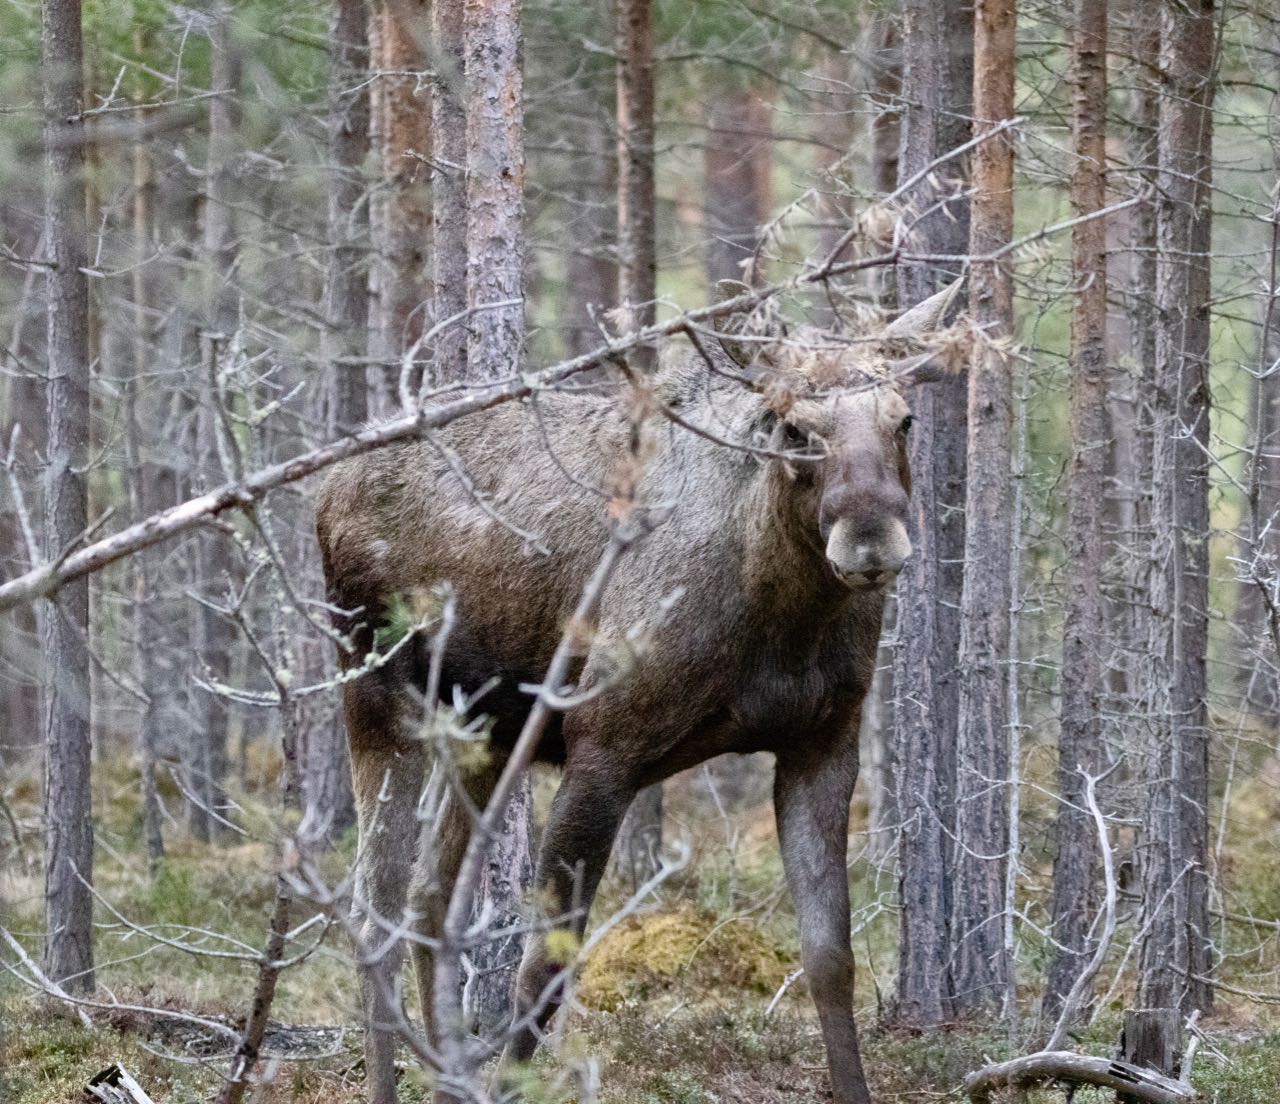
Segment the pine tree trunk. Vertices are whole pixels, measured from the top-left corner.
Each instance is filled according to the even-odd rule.
[[[432,178],[434,319],[438,324],[463,312],[467,306],[467,205],[465,171],[467,154],[466,113],[463,101],[464,65],[463,40],[464,29],[463,0],[434,0],[432,7],[433,53],[436,69],[432,115],[432,127],[435,143]],[[433,354],[433,381],[436,385],[467,378],[467,321],[462,319],[438,336]]]
[[[959,686],[957,663],[960,629],[958,612],[962,578],[966,452],[966,384],[961,377],[914,389],[909,398],[915,420],[909,440],[913,490],[913,553],[897,583],[897,645],[894,660],[894,745],[899,864],[899,963],[894,1017],[906,1027],[931,1027],[953,1018],[949,931],[952,891],[948,838],[954,827],[955,755]],[[903,101],[899,179],[905,181],[940,155],[963,144],[970,136],[966,118],[973,77],[972,26],[961,5],[940,6],[929,0],[908,0],[902,12]],[[964,161],[954,159],[906,196],[914,210],[924,213],[949,194],[957,198],[917,222],[914,242],[920,252],[959,255],[968,250],[969,202],[964,193]],[[900,266],[898,304],[905,309],[934,293],[946,275],[927,265]]]
[[[966,530],[959,667],[962,673],[957,751],[955,902],[952,924],[956,1008],[961,1012],[993,1011],[1002,1005],[1011,973],[1001,926],[1010,829],[1008,809],[1011,549],[1012,277],[1009,257],[971,263],[970,310],[977,337],[969,371]],[[1014,115],[1016,6],[1014,0],[976,0],[974,12],[974,127],[977,134]],[[1013,218],[1013,146],[1005,136],[982,143],[974,152],[970,252],[975,257],[987,256],[1011,241]]]
[[[897,823],[896,800],[892,764],[894,690],[893,677],[896,601],[890,596],[886,606],[874,677],[864,705],[859,739],[862,768],[859,777],[868,795],[869,852],[877,861],[892,850],[892,826]],[[878,112],[872,124],[872,185],[877,196],[893,192],[897,186],[901,132],[902,61],[898,18],[890,13],[879,20],[875,28],[875,74],[872,90]],[[879,306],[891,312],[898,301],[897,281],[892,269],[885,269],[877,275]]]
[[[524,154],[520,16],[521,0],[464,0],[466,145],[467,306],[476,310],[468,319],[467,378],[481,382],[517,373],[522,366],[524,233],[523,214]],[[523,896],[532,881],[533,868],[530,848],[532,805],[530,778],[526,773],[508,807],[501,835],[491,848],[481,888],[497,929],[519,922]],[[480,1029],[487,1033],[504,1023],[509,1013],[511,991],[520,956],[519,940],[485,942],[471,958],[479,976],[472,1001]]]
[[[1206,668],[1208,592],[1209,339],[1212,137],[1216,29],[1213,0],[1197,0],[1186,6],[1164,6],[1160,59],[1165,81],[1159,116],[1158,264],[1156,290],[1156,377],[1153,397],[1153,572],[1151,595],[1153,630],[1152,743],[1144,821],[1144,902],[1150,923],[1142,948],[1139,997],[1144,1006],[1211,1010],[1209,896]]]
[[[46,391],[46,465],[44,475],[45,557],[53,560],[80,540],[87,526],[87,487],[91,429],[88,283],[82,270],[87,264],[86,251],[81,0],[46,0],[42,7],[42,64],[46,176],[45,239],[50,267],[46,281],[48,381]],[[93,836],[91,794],[91,715],[89,585],[86,577],[67,585],[39,608],[39,624],[44,673],[44,746],[45,974],[71,993],[86,993],[94,988],[92,929]]]
[[[1110,437],[1107,510],[1111,528],[1110,550],[1114,563],[1106,610],[1106,638],[1112,642],[1108,700],[1103,713],[1113,719],[1143,717],[1149,704],[1147,688],[1151,676],[1148,646],[1151,637],[1149,600],[1152,439],[1149,399],[1154,390],[1156,256],[1157,252],[1155,204],[1148,201],[1123,212],[1123,248],[1117,260],[1125,266],[1116,282],[1124,303],[1113,323],[1111,337],[1116,340],[1116,355],[1112,358],[1109,403]],[[1136,167],[1135,176],[1154,192],[1159,98],[1158,77],[1151,62],[1159,57],[1160,11],[1143,0],[1125,0],[1115,26],[1128,25],[1124,51],[1131,57],[1130,92],[1123,115],[1125,124],[1120,131],[1125,162]],[[1108,736],[1125,739],[1117,720]],[[1112,784],[1113,800],[1120,787]]]
[[[397,362],[382,370],[378,401],[380,414],[396,407],[401,370],[398,360],[424,332],[431,279],[429,264],[431,213],[429,189],[432,139],[428,73],[431,67],[428,57],[430,16],[428,0],[380,0],[377,34],[370,39],[376,47],[377,91],[374,101],[378,117],[375,129],[383,174],[378,203],[374,205],[374,245],[378,264],[375,330],[378,356]],[[416,355],[408,383],[415,394],[421,382],[424,354]]]
[[[618,139],[617,147],[618,301],[627,311],[625,329],[640,328],[653,324],[656,308],[655,171],[653,27],[650,0],[618,0],[615,7],[616,94]],[[662,787],[658,783],[638,795],[622,824],[615,847],[616,865],[633,886],[641,884],[657,870],[662,841]],[[638,372],[651,373],[655,364],[655,349],[641,346],[630,354],[631,367]]]
[[[1232,629],[1238,660],[1241,705],[1265,724],[1274,727],[1280,720],[1280,689],[1274,669],[1275,652],[1270,633],[1266,604],[1259,590],[1262,585],[1275,594],[1280,553],[1280,534],[1276,532],[1280,511],[1280,376],[1268,370],[1280,357],[1280,297],[1264,293],[1259,310],[1260,339],[1250,395],[1249,428],[1252,444],[1246,475],[1247,505],[1241,527],[1239,580]],[[1280,254],[1280,220],[1273,223],[1273,254]],[[1276,289],[1280,271],[1270,272],[1270,287]]]
[[[1052,934],[1059,947],[1049,965],[1042,1007],[1045,1020],[1055,1017],[1090,955],[1090,931],[1099,894],[1097,890],[1098,841],[1095,826],[1085,804],[1084,771],[1096,776],[1102,761],[1100,713],[1105,691],[1102,672],[1104,547],[1102,530],[1107,433],[1107,232],[1105,219],[1078,223],[1072,232],[1073,278],[1078,287],[1072,315],[1071,451],[1065,559],[1066,585],[1060,715],[1057,822],[1052,907]],[[1075,165],[1071,184],[1072,216],[1083,217],[1106,207],[1107,0],[1077,0],[1073,36],[1073,122]]]
[[[772,106],[759,90],[748,85],[740,88],[729,87],[712,93],[706,101],[704,152],[704,208],[705,258],[709,282],[749,279],[742,264],[752,256],[758,233],[768,217],[771,191],[769,178],[772,143]]]
[[[146,470],[141,444],[145,433],[138,409],[143,382],[153,362],[148,313],[151,296],[146,263],[152,240],[154,176],[150,150],[145,138],[139,138],[133,146],[133,261],[132,378],[127,384],[129,432],[127,442],[131,507],[135,517],[145,517],[156,508],[156,489],[161,480]],[[143,832],[149,872],[154,877],[164,856],[162,810],[156,783],[156,773],[161,733],[161,711],[166,690],[158,659],[163,633],[153,607],[155,597],[148,555],[134,557],[134,624],[139,684],[146,698],[139,728],[139,753],[143,815]],[[150,42],[144,31],[134,30],[134,49],[140,57]]]
[[[880,19],[876,28],[875,59],[875,78],[871,87],[877,113],[872,124],[872,185],[876,193],[881,195],[893,192],[897,186],[901,137],[901,121],[900,104],[902,89],[902,64],[900,34],[897,18],[885,17]]]
[[[628,312],[627,329],[649,326],[655,317],[656,275],[654,152],[654,80],[653,33],[649,0],[617,0],[615,42],[617,61],[617,144],[618,299]],[[633,368],[644,373],[653,370],[654,349],[641,347],[631,354]]]
[[[363,174],[369,151],[369,91],[368,9],[366,0],[335,0],[330,22],[327,126],[330,155],[327,224],[330,249],[325,277],[325,327],[322,333],[321,355],[328,372],[326,427],[330,438],[358,430],[368,417],[368,378],[365,368],[342,362],[342,358],[364,358],[368,353],[370,303],[368,289],[369,226],[365,201],[368,183]],[[345,827],[352,805],[344,727],[340,710],[331,717],[314,716],[305,729],[305,753],[303,762],[304,824],[313,838],[323,843]]]
[[[565,354],[571,356],[580,355],[597,347],[601,341],[604,313],[616,305],[620,275],[615,245],[617,236],[616,196],[618,175],[612,129],[603,118],[597,117],[593,102],[588,102],[584,120],[583,149],[576,161],[570,186],[574,234],[567,261],[566,280]],[[586,94],[593,97],[594,90],[588,89]]]
[[[1262,587],[1275,594],[1280,586],[1280,532],[1280,384],[1280,374],[1270,370],[1280,357],[1280,195],[1273,195],[1267,274],[1259,304],[1258,319],[1260,335],[1250,399],[1249,424],[1252,446],[1246,471],[1247,503],[1241,526],[1239,581],[1232,627],[1239,672],[1238,681],[1243,707],[1271,728],[1280,725],[1280,687],[1275,668],[1275,652]],[[1271,39],[1273,57],[1280,57],[1280,28],[1273,24]],[[1280,149],[1273,141],[1273,173],[1280,173]]]
[[[225,352],[238,325],[236,296],[231,282],[236,250],[232,166],[235,147],[240,68],[238,49],[231,36],[231,9],[221,3],[213,10],[209,33],[210,41],[211,89],[222,94],[210,97],[201,258],[205,283],[204,312],[200,335],[201,404],[198,448],[205,486],[215,485],[234,474],[224,470],[222,390],[217,381]],[[213,841],[224,835],[225,793],[229,716],[226,702],[213,694],[205,692],[191,793],[196,797],[188,812],[192,831],[200,840]],[[229,620],[212,609],[200,609],[202,659],[213,681],[225,684],[229,679],[236,632]],[[203,592],[215,602],[223,599],[230,562],[225,537],[213,532],[203,542],[200,563]]]
[[[369,298],[366,264],[369,249],[367,207],[364,201],[368,184],[362,173],[369,152],[368,13],[366,0],[335,0],[329,35],[329,94],[327,122],[331,162],[329,177],[328,228],[331,250],[326,278],[326,316],[321,355],[330,372],[328,427],[329,436],[358,429],[368,416],[368,387],[364,369],[338,363],[340,357],[364,357],[368,351]]]

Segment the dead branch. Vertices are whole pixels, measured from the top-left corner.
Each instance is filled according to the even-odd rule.
[[[1109,952],[1116,928],[1117,883],[1105,819],[1097,801],[1096,788],[1101,776],[1093,776],[1081,770],[1085,785],[1085,800],[1096,829],[1103,866],[1105,892],[1104,911],[1104,929],[1090,961],[1077,977],[1063,1004],[1053,1032],[1045,1047],[1046,1052],[1057,1050],[1066,1040],[1067,1034],[1075,1022],[1081,1005]]]
[[[138,1083],[119,1063],[115,1063],[95,1075],[86,1085],[85,1094],[90,1099],[108,1104],[153,1104],[151,1098]]]
[[[1132,1099],[1159,1104],[1193,1104],[1198,1094],[1189,1084],[1120,1061],[1062,1051],[1042,1051],[1006,1062],[991,1064],[968,1075],[965,1080],[965,1089],[972,1104],[989,1104],[998,1090],[1012,1088],[1019,1095],[1031,1086],[1047,1082],[1061,1082],[1072,1085],[1086,1084],[1121,1091]]]

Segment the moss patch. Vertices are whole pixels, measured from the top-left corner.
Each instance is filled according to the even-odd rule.
[[[608,933],[587,959],[578,990],[579,1000],[588,1007],[612,1012],[630,1000],[643,999],[687,983],[702,993],[721,993],[732,990],[763,994],[773,991],[782,981],[793,958],[777,941],[748,918],[719,919],[708,913],[689,907],[627,919]]]

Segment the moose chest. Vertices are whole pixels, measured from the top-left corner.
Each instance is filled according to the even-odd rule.
[[[736,729],[750,746],[769,749],[792,738],[814,734],[816,730],[843,725],[851,698],[859,697],[852,658],[840,637],[824,637],[813,641],[783,637],[765,642],[755,653],[745,656],[733,685],[733,699],[728,708]]]

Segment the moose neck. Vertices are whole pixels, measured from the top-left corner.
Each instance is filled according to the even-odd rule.
[[[819,624],[838,614],[855,596],[835,577],[827,562],[825,550],[816,527],[799,516],[795,506],[795,486],[776,461],[761,467],[750,495],[745,496],[742,531],[745,535],[742,557],[743,585],[752,607],[782,619],[779,624]],[[878,593],[872,600],[883,601]]]

